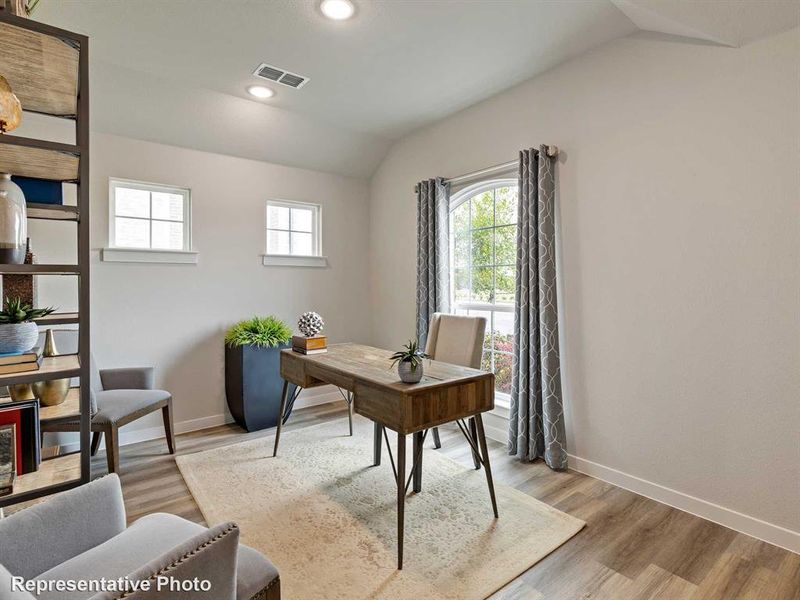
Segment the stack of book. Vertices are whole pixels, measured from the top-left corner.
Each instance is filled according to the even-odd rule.
[[[26,353],[0,354],[0,375],[34,371],[39,370],[42,360],[42,351],[40,347],[36,347]]]
[[[293,336],[292,339],[293,350],[296,352],[307,355],[319,354],[327,352],[327,338],[323,335],[317,335],[308,337],[304,336]]]

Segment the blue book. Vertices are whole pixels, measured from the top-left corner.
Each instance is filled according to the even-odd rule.
[[[12,176],[12,181],[22,189],[26,202],[57,205],[63,205],[63,191],[61,182],[35,178],[16,176]]]

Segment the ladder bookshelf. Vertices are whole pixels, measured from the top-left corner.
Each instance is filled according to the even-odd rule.
[[[75,121],[75,144],[67,144],[0,133],[0,172],[75,184],[77,188],[77,206],[68,206],[27,203],[27,218],[76,222],[77,264],[0,264],[0,274],[60,275],[78,278],[78,311],[52,314],[37,321],[42,326],[78,324],[78,354],[46,358],[38,371],[0,376],[0,386],[78,376],[81,386],[71,390],[65,402],[57,407],[40,407],[39,421],[80,419],[80,451],[44,458],[38,471],[17,476],[12,494],[0,498],[0,509],[78,486],[90,480],[90,408],[89,265],[89,121],[88,40],[85,36],[19,17],[3,9],[0,1],[0,74],[6,78],[26,111]],[[12,401],[1,406],[14,406]]]

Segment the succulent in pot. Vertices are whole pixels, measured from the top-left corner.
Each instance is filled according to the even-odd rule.
[[[5,305],[0,312],[0,354],[20,354],[31,350],[37,343],[39,334],[38,327],[34,320],[48,315],[54,312],[56,308],[33,308],[25,303],[19,298],[6,299]]]
[[[393,367],[397,365],[399,375],[401,380],[406,383],[418,383],[421,379],[423,375],[423,359],[430,358],[428,354],[419,349],[416,341],[411,340],[403,346],[403,350],[395,352],[391,357]]]

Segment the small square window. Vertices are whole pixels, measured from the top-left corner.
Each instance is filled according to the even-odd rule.
[[[315,204],[278,200],[268,200],[267,205],[266,234],[266,255],[281,256],[312,257],[321,256],[320,230],[320,206]]]
[[[110,216],[109,239],[111,248],[124,249],[191,251],[190,203],[190,190],[185,188],[116,179],[111,179],[109,190]]]

